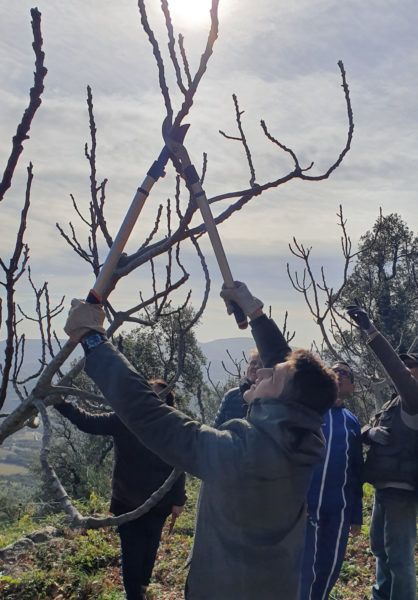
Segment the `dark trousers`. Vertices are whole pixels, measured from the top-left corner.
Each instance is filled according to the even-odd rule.
[[[146,586],[149,584],[160,540],[161,534],[167,514],[159,513],[152,510],[139,518],[124,524],[118,527],[121,545],[122,571],[123,579],[127,600],[142,600],[141,586]]]
[[[322,514],[318,521],[311,517],[308,518],[301,576],[300,600],[328,600],[330,593],[338,578],[344,558],[349,532],[350,525],[338,514]]]

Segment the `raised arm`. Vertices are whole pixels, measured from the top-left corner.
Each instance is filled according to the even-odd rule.
[[[80,430],[84,432],[96,435],[113,435],[123,426],[118,418],[114,413],[94,414],[86,412],[68,401],[64,401],[54,405],[55,409],[72,423]]]
[[[237,303],[249,319],[252,332],[263,366],[269,369],[278,363],[283,362],[291,350],[281,332],[273,320],[268,318],[263,311],[263,303],[258,298],[254,297],[244,283],[236,281],[234,288],[222,287],[221,296],[226,303],[228,314],[232,312],[231,302]]]
[[[403,411],[410,415],[418,415],[418,383],[412,374],[384,336],[378,331],[364,310],[358,306],[353,305],[346,308],[349,315],[357,324],[362,329],[368,334],[367,343],[381,363],[397,390],[401,399]]]

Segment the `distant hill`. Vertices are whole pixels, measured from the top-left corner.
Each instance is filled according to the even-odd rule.
[[[250,352],[255,346],[253,339],[249,337],[233,338],[219,339],[199,344],[210,365],[210,375],[213,382],[223,382],[229,377],[222,365],[222,360],[227,368],[234,373],[235,368],[227,352],[228,351],[234,359],[238,361],[242,359],[244,363],[243,351],[247,358]],[[22,378],[28,377],[39,369],[40,340],[36,339],[27,339],[25,345],[25,354],[21,377]],[[8,395],[4,406],[2,412],[9,412],[15,408],[19,402],[19,400],[11,385],[8,391]],[[0,341],[0,359],[2,360],[5,347],[5,341]],[[68,359],[71,361],[81,355],[78,351]],[[32,389],[35,381],[29,381],[27,385],[28,390]],[[61,343],[65,343],[64,339]]]
[[[236,370],[233,363],[228,355],[228,352],[235,361],[242,360],[242,373],[245,369],[245,362],[243,352],[248,359],[249,352],[255,347],[254,341],[251,337],[245,338],[233,338],[219,339],[209,342],[199,344],[210,365],[210,376],[213,382],[224,382],[229,376],[222,365],[222,360],[226,368],[234,374]]]

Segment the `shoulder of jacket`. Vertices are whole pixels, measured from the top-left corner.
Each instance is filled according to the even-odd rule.
[[[240,394],[240,389],[239,387],[235,387],[230,389],[225,393],[224,399],[225,399],[236,396],[238,394]]]
[[[345,408],[343,410],[347,417],[357,424],[359,424],[359,422],[355,414],[350,411],[349,409]]]

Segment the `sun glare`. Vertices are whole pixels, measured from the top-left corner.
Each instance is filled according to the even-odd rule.
[[[169,3],[171,13],[174,18],[185,23],[202,24],[209,21],[209,12],[212,4],[211,0],[170,0]]]

